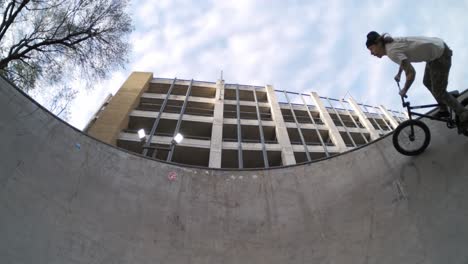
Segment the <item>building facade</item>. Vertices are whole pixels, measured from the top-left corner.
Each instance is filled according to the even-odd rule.
[[[108,143],[155,159],[178,163],[211,168],[265,168],[290,165],[307,162],[331,156],[357,147],[382,136],[391,131],[406,118],[402,113],[388,110],[383,106],[372,106],[358,103],[351,97],[344,99],[334,99],[321,96],[314,92],[308,93],[299,93],[274,89],[272,85],[254,86],[225,83],[222,79],[216,82],[155,78],[152,73],[133,72],[113,98],[108,97],[105,103],[92,119],[86,129],[90,135]],[[176,143],[173,139],[178,132],[184,136],[183,142]],[[141,140],[137,132],[143,128],[145,135]]]

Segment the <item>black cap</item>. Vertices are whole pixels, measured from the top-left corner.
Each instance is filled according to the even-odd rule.
[[[380,38],[380,34],[374,31],[372,31],[368,33],[367,36],[366,46],[367,48],[372,45],[376,44],[377,39]]]

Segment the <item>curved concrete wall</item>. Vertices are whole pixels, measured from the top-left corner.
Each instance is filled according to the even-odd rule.
[[[394,150],[390,136],[352,152],[316,163],[279,169],[256,171],[228,171],[187,168],[161,163],[130,154],[92,139],[55,118],[4,81],[0,80],[0,241],[0,263],[296,263],[453,263],[466,264],[468,260],[468,165],[468,140],[445,128],[444,124],[428,123],[434,136],[430,148],[419,157],[402,157]]]

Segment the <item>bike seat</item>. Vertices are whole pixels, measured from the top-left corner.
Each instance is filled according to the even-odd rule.
[[[454,90],[454,91],[447,92],[456,98],[460,96],[460,94],[458,90]]]

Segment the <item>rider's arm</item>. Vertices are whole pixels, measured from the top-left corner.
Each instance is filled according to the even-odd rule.
[[[400,66],[403,70],[405,72],[406,80],[404,87],[402,90],[401,95],[405,95],[411,86],[415,78],[416,72],[412,65],[407,61],[409,60],[403,60]]]
[[[395,77],[394,76],[395,81],[400,82],[401,76],[401,74],[403,70],[401,66],[401,64],[398,71],[398,72]]]

